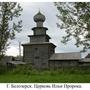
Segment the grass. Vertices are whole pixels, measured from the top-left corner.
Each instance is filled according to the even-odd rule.
[[[18,67],[15,69],[14,69],[2,74],[0,74],[0,83],[90,83],[90,72],[89,68],[84,67],[86,68],[63,68],[56,70],[39,70],[39,71],[31,69],[30,67],[20,67],[22,66]]]
[[[90,75],[86,75],[74,74],[69,74],[63,75],[65,74],[57,75],[47,75],[49,74],[45,75],[27,75],[15,74],[17,75],[11,74],[7,74],[9,75],[6,74],[4,75],[0,75],[0,82],[3,83],[48,83],[46,82],[51,83],[90,83]]]

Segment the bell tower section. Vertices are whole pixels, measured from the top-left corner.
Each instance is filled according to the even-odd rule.
[[[27,63],[30,63],[34,68],[39,69],[44,68],[48,68],[48,62],[51,55],[55,53],[55,48],[56,46],[52,43],[49,42],[50,39],[52,39],[48,36],[50,35],[47,35],[46,31],[49,29],[45,27],[44,28],[43,24],[45,20],[46,19],[44,15],[39,11],[34,17],[35,18],[33,18],[36,23],[36,27],[33,27],[32,29],[33,31],[33,35],[28,35],[29,39],[30,37],[30,42],[25,44],[22,44],[23,48],[23,61]]]

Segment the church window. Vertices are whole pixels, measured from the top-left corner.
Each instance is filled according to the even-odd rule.
[[[37,56],[36,55],[35,59],[39,59],[41,57]]]
[[[35,48],[36,52],[38,49],[39,48]]]
[[[46,63],[42,63],[42,65],[46,65]]]

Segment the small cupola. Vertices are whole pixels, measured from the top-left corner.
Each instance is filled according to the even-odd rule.
[[[45,20],[45,16],[39,11],[34,17],[34,21],[37,22],[39,21],[44,22]]]
[[[45,17],[40,11],[33,17],[35,18],[33,18],[36,23],[37,23],[37,27],[43,27],[43,22],[45,21]]]

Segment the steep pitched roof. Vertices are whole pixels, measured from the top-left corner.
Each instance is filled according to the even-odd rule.
[[[90,53],[85,57],[86,58],[90,58]]]
[[[11,61],[7,62],[15,65],[23,64],[27,64],[25,62],[17,60],[18,61]]]
[[[53,54],[50,58],[50,60],[77,60],[81,59],[81,54],[78,52],[73,52],[71,53],[57,53]]]
[[[5,64],[7,64],[8,61],[11,61],[15,58],[12,56],[4,56],[0,61],[0,63]]]

